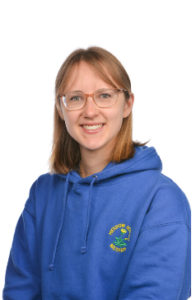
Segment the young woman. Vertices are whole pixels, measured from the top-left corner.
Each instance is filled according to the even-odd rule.
[[[32,185],[23,211],[17,223],[7,267],[3,296],[4,300],[54,300],[126,300],[130,299],[183,300],[190,298],[191,272],[191,213],[189,203],[184,193],[175,182],[161,173],[162,162],[154,147],[150,147],[132,140],[132,111],[134,100],[129,77],[121,63],[110,52],[98,47],[91,47],[85,50],[78,49],[69,55],[61,67],[56,78],[55,93],[53,150],[50,159],[50,172],[40,176]]]

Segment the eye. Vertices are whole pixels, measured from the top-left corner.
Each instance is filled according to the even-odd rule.
[[[74,96],[70,98],[70,101],[78,101],[80,98],[80,96]]]
[[[99,92],[98,91],[97,97],[100,99],[107,99],[112,97],[112,91],[108,90],[104,90],[106,91],[103,90]]]
[[[103,93],[99,95],[100,97],[105,98],[111,97],[112,96],[107,93]]]

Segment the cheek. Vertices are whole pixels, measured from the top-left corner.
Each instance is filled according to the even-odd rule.
[[[75,131],[76,127],[80,125],[77,125],[77,115],[73,114],[69,113],[71,114],[65,114],[65,124],[68,132],[73,138]]]
[[[123,116],[121,108],[117,108],[116,110],[110,112],[110,114],[108,114],[108,118],[107,118],[109,122],[110,124],[111,122],[111,125],[115,127],[115,128],[121,126],[123,120]]]
[[[74,114],[69,112],[70,111],[68,111],[64,109],[64,113],[62,114],[64,114],[64,118],[66,125],[70,127],[73,123],[74,121]]]

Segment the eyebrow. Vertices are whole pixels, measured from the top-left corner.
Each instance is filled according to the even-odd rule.
[[[102,88],[95,91],[100,91],[109,89],[113,89],[111,88],[107,87],[109,88]],[[80,92],[85,93],[83,91],[79,90],[74,90],[72,91],[68,91],[71,92]]]

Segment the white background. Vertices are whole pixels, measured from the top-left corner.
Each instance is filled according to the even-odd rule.
[[[195,118],[196,107],[195,76],[196,64],[195,55],[196,51],[195,42],[195,1],[133,1],[129,0],[117,1],[34,1],[11,1],[2,1],[0,7],[0,37],[1,41],[0,52],[0,134],[1,138],[0,223],[1,252],[0,259],[0,288],[3,289],[5,271],[16,223],[27,199],[30,187],[39,175],[48,172],[48,159],[50,155],[52,142],[54,97],[54,84],[57,73],[61,65],[68,55],[77,48],[86,48],[90,46],[100,46],[114,54],[121,62],[129,74],[135,99],[133,111],[133,139],[143,142],[152,139],[146,146],[154,146],[163,161],[163,173],[176,182],[185,193],[193,211],[195,207],[195,167],[195,131],[196,127]],[[195,279],[195,269],[192,268],[192,283]],[[196,253],[196,248],[192,242],[192,253]],[[194,286],[190,297],[194,299]],[[194,255],[192,261],[192,266],[196,264]],[[195,228],[195,222],[192,215],[192,224]]]

